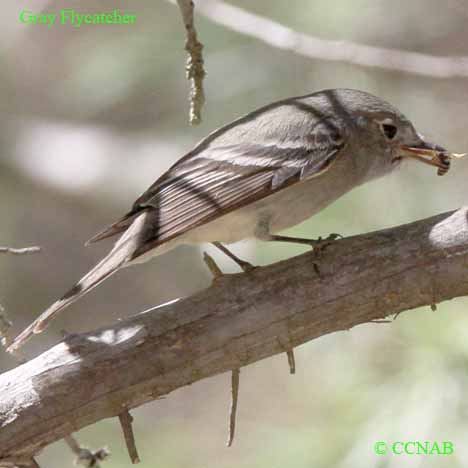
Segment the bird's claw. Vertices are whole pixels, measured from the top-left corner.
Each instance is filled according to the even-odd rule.
[[[335,241],[338,239],[343,238],[343,236],[339,234],[335,233],[331,233],[330,235],[325,238],[320,237],[317,239],[311,240],[311,246],[316,253],[320,253],[322,252]]]
[[[204,252],[203,259],[213,277],[213,283],[224,276],[230,275],[223,272],[216,263],[215,261],[208,253]],[[248,262],[236,258],[236,262],[241,269],[245,273],[249,273],[259,267],[254,266]]]
[[[318,239],[314,240],[311,246],[315,254],[317,259],[319,258],[325,249],[338,239],[343,238],[343,236],[339,234],[335,233],[331,233],[330,235],[325,238],[319,237]],[[314,269],[319,279],[323,279],[321,273],[318,260],[312,264]]]

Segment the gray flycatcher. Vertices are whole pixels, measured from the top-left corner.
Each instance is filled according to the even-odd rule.
[[[404,158],[412,158],[439,168],[439,176],[448,171],[451,157],[445,150],[424,140],[409,120],[390,104],[368,93],[349,89],[335,89],[283,100],[265,106],[211,133],[175,164],[138,198],[125,216],[91,239],[90,243],[121,234],[109,254],[59,300],[53,304],[16,338],[8,349],[13,352],[34,333],[40,333],[56,314],[85,294],[122,267],[145,261],[183,244],[212,243],[236,260],[221,243],[231,243],[247,238],[255,238],[266,241],[290,241],[317,245],[317,241],[292,238],[275,234],[309,218],[352,189],[366,182],[388,174],[397,169]],[[239,264],[246,269],[248,264],[239,260]]]

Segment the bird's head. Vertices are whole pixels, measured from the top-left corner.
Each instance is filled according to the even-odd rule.
[[[347,115],[348,122],[351,120],[355,129],[355,145],[367,148],[366,154],[374,161],[373,167],[376,176],[385,174],[400,166],[403,161],[408,160],[417,161],[437,168],[438,175],[443,175],[449,171],[451,157],[462,155],[451,154],[442,147],[426,140],[415,128],[411,121],[406,118],[400,111],[381,99],[362,91],[348,90],[342,90],[337,100],[342,102],[344,111]]]
[[[374,156],[380,158],[387,170],[392,170],[400,166],[403,161],[410,160],[417,161],[437,168],[438,175],[443,175],[447,173],[450,167],[451,156],[446,149],[425,139],[421,134],[417,132],[412,123],[399,113],[379,112],[379,113],[368,116],[365,125],[370,128],[366,129],[372,136],[374,147],[380,149]]]

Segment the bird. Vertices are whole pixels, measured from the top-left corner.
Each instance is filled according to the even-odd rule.
[[[34,334],[42,332],[57,314],[123,267],[140,263],[169,251],[182,244],[212,243],[248,271],[249,264],[235,257],[224,245],[250,238],[266,241],[296,242],[317,246],[320,241],[283,236],[278,233],[311,217],[357,186],[391,173],[401,166],[402,160],[411,159],[437,167],[439,176],[445,174],[450,166],[450,154],[443,148],[427,141],[401,112],[386,101],[367,92],[351,89],[328,89],[305,95],[276,101],[243,116],[209,134],[162,175],[135,201],[127,214],[91,238],[87,244],[119,236],[109,253],[67,293],[54,303],[13,340],[7,351],[14,352]]]

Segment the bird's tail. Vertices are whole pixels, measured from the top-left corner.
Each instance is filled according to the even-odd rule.
[[[142,232],[144,228],[146,215],[141,215],[124,234],[107,256],[88,273],[70,290],[60,299],[54,303],[44,312],[30,325],[14,339],[7,349],[8,352],[14,352],[20,347],[34,334],[41,333],[48,325],[57,314],[93,289],[95,287],[133,259],[135,253],[142,240]]]
[[[14,352],[20,347],[34,334],[40,333],[44,330],[57,314],[83,296],[119,269],[122,263],[116,261],[109,255],[98,264],[87,274],[71,289],[61,298],[54,303],[45,311],[31,324],[17,336],[7,349],[8,352]]]

